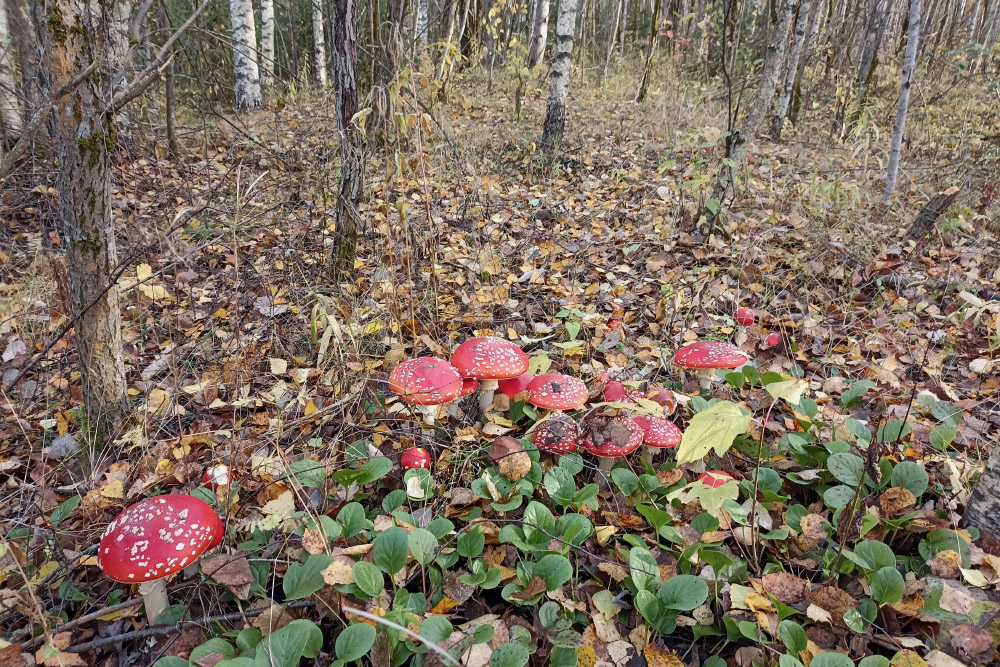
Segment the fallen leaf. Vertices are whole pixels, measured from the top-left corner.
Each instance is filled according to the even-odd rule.
[[[336,555],[331,563],[322,572],[323,580],[330,585],[345,585],[354,583],[353,572],[354,561],[348,557],[341,555]]]
[[[536,575],[532,577],[526,587],[522,590],[511,595],[511,598],[520,601],[527,601],[546,591],[546,581],[541,577]]]
[[[255,580],[245,553],[212,556],[202,559],[201,564],[202,571],[218,583],[226,587],[238,598],[242,600],[248,600],[250,587]]]
[[[35,657],[36,662],[47,667],[74,667],[78,666],[85,667],[87,663],[80,654],[62,652],[69,647],[72,641],[72,633],[68,631],[56,634],[52,638],[51,643],[47,643],[37,650]]]
[[[916,502],[916,497],[909,489],[901,487],[894,487],[889,489],[880,496],[879,501],[880,507],[884,516],[890,518],[903,509],[913,506]]]
[[[828,538],[828,533],[822,526],[827,520],[819,514],[806,514],[800,521],[800,525],[802,530],[802,534],[809,538],[819,540]]]
[[[764,589],[780,601],[787,604],[793,604],[802,600],[809,589],[809,582],[790,573],[784,572],[778,572],[764,575],[762,581]]]
[[[890,662],[891,667],[927,667],[927,663],[914,651],[910,649],[906,649],[896,653]]]
[[[501,436],[495,440],[487,452],[490,457],[498,466],[500,473],[512,481],[518,481],[531,471],[531,460],[524,448],[515,438],[508,436]]]
[[[961,567],[962,563],[960,554],[956,551],[952,550],[944,550],[937,553],[929,563],[932,573],[942,578],[955,579],[961,577]]]

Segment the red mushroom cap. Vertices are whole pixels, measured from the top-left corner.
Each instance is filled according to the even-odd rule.
[[[516,345],[499,337],[476,337],[465,341],[456,348],[451,357],[451,363],[463,377],[472,377],[481,380],[497,380],[514,378],[528,371],[529,363],[528,356]]]
[[[698,477],[698,481],[712,488],[717,488],[731,481],[735,481],[733,477],[724,471],[718,470],[711,470],[704,473]]]
[[[617,417],[604,426],[599,427],[596,435],[603,441],[598,443],[594,440],[595,433],[593,428],[587,429],[582,441],[582,445],[589,453],[599,457],[615,458],[625,456],[633,452],[641,446],[643,438],[643,431],[632,419],[625,417]]]
[[[773,347],[778,346],[781,342],[781,334],[777,332],[771,332],[765,339],[765,345],[769,347]]]
[[[647,398],[663,406],[667,415],[672,414],[675,410],[677,405],[677,401],[676,397],[672,391],[663,387],[656,387],[647,391]]]
[[[462,382],[462,386],[459,397],[464,397],[473,394],[478,389],[479,381],[474,378],[463,378]]]
[[[579,429],[575,421],[565,416],[555,416],[544,421],[537,427],[533,434],[532,442],[540,450],[560,454],[568,454],[574,452],[579,444]]]
[[[547,409],[560,410],[574,409],[581,406],[587,401],[589,393],[584,382],[576,378],[558,373],[547,373],[538,376],[528,384],[528,402],[535,406]]]
[[[203,483],[210,489],[215,490],[220,487],[230,486],[231,482],[231,472],[229,466],[222,464],[217,464],[206,469],[203,476]]]
[[[220,542],[223,528],[220,518],[206,502],[196,497],[184,495],[166,495],[146,499],[129,507],[107,526],[99,544],[98,563],[107,576],[116,581],[134,583],[156,580],[177,572],[196,560],[205,552]]]
[[[405,450],[401,458],[401,468],[407,470],[416,468],[429,469],[431,462],[431,455],[426,449],[419,447],[415,447]]]
[[[745,327],[752,326],[755,320],[755,315],[753,310],[747,307],[740,307],[735,312],[735,319],[738,324]]]
[[[664,418],[643,415],[634,417],[633,420],[644,432],[643,441],[647,446],[657,448],[672,448],[680,444],[682,437],[682,431],[671,421]]]
[[[528,373],[524,373],[516,377],[498,381],[498,390],[512,398],[526,391],[529,385],[536,377]]]
[[[676,354],[673,362],[684,368],[700,369],[735,368],[744,364],[749,360],[749,356],[736,346],[726,342],[716,341],[698,341],[682,347]]]
[[[642,392],[638,390],[630,390],[622,383],[618,381],[611,381],[604,385],[603,394],[605,401],[612,402],[635,402],[635,399],[643,396]]]
[[[438,405],[450,402],[461,395],[463,388],[462,378],[454,367],[445,360],[435,357],[420,357],[400,363],[389,376],[390,389],[408,403],[418,405]]]

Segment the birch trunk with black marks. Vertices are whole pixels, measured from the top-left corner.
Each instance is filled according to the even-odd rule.
[[[416,25],[417,41],[424,50],[428,46],[429,40],[430,14],[429,9],[430,0],[416,0],[418,3],[416,9]],[[449,40],[454,24],[454,10],[453,3],[449,3],[447,7],[448,15],[448,27],[447,31]]]
[[[801,50],[796,68],[792,97],[787,116],[794,126],[797,122],[799,112],[803,105],[803,101],[801,81],[809,58],[809,54],[814,39],[818,37],[819,28],[817,21],[822,0],[813,0],[806,29],[805,39]]]
[[[639,89],[635,98],[636,102],[644,102],[647,94],[648,86],[648,81],[652,65],[653,57],[657,40],[659,18],[662,6],[662,0],[655,0],[652,16],[646,54],[645,62]]]
[[[757,95],[749,114],[734,135],[727,139],[727,148],[725,156],[730,162],[721,167],[713,199],[721,206],[734,184],[735,178],[735,170],[741,166],[767,115],[772,108],[775,91],[784,60],[788,35],[795,4],[795,0],[783,0],[778,11],[776,24],[767,49]]]
[[[0,146],[8,145],[16,139],[20,131],[22,110],[21,104],[17,92],[19,88],[16,81],[13,54],[13,41],[8,19],[6,3],[0,0]]]
[[[261,56],[260,69],[261,83],[263,87],[270,87],[274,83],[275,61],[275,19],[274,0],[261,0]]]
[[[262,99],[257,54],[255,21],[253,7],[250,0],[230,0],[234,57],[234,73],[235,79],[234,88],[237,110],[256,110],[262,105]]]
[[[969,499],[963,515],[962,525],[972,525],[988,533],[994,538],[1000,538],[1000,447],[994,447],[985,467]]]
[[[334,272],[337,279],[342,279],[352,271],[356,254],[357,236],[361,221],[357,206],[363,196],[365,159],[363,138],[355,117],[359,109],[357,82],[357,37],[355,17],[356,8],[355,0],[334,0],[334,37],[331,51],[334,77],[336,115],[340,139],[341,164],[336,212],[333,257]]]
[[[893,131],[885,186],[881,196],[881,205],[888,205],[891,201],[898,173],[901,149],[908,107],[909,97],[919,45],[920,5],[920,0],[910,0],[909,13],[909,26],[906,51],[903,64],[901,84],[897,107],[897,112]]]
[[[794,38],[791,51],[788,57],[785,77],[780,93],[776,113],[772,125],[772,133],[775,138],[780,137],[782,130],[790,105],[798,72],[798,64],[801,57],[807,31],[807,26],[811,10],[811,0],[801,0],[794,29]]]
[[[556,45],[550,73],[550,89],[547,104],[541,143],[543,148],[549,152],[555,150],[562,142],[572,64],[574,33],[576,22],[578,0],[560,0],[556,28]]]
[[[127,404],[127,389],[123,353],[119,296],[115,281],[118,261],[111,202],[110,156],[116,140],[110,115],[102,105],[112,98],[112,81],[97,68],[79,87],[54,101],[50,122],[58,161],[56,180],[64,246],[66,250],[71,302],[76,320],[75,331],[82,388],[88,424],[102,432],[112,427],[124,414]],[[114,18],[99,11],[113,11],[106,5],[93,5],[95,12],[80,12],[80,6],[72,0],[54,0],[37,8],[46,16],[34,15],[44,43],[45,65],[51,90],[59,88],[85,72],[93,62],[113,63],[113,38],[105,28]],[[39,17],[46,21],[38,26]]]
[[[322,0],[311,0],[311,9],[314,47],[313,54],[314,75],[316,84],[321,88],[325,88],[327,83],[326,53],[324,17],[323,12]]]
[[[532,21],[531,36],[527,63],[528,67],[533,67],[543,60],[546,46],[550,8],[550,0],[536,0],[534,7],[534,13]]]

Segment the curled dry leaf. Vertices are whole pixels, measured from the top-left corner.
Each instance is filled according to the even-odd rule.
[[[828,612],[834,625],[846,628],[844,620],[844,614],[857,606],[857,600],[845,591],[835,586],[825,586],[811,592],[808,597],[810,603]]]
[[[546,591],[546,581],[541,577],[536,575],[531,578],[528,584],[523,590],[511,595],[513,599],[521,601],[526,601]]]
[[[218,583],[226,587],[238,598],[246,601],[249,597],[250,586],[255,581],[245,553],[212,556],[202,559],[201,564],[202,571]]]
[[[889,517],[893,516],[901,510],[913,506],[916,502],[916,497],[909,489],[901,487],[894,487],[889,489],[880,496],[879,503],[881,509],[884,516]]]
[[[498,466],[500,473],[513,481],[518,481],[530,472],[531,466],[531,460],[521,443],[511,436],[501,436],[495,440],[487,452],[490,457]]]

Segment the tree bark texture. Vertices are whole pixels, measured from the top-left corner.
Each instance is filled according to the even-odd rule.
[[[556,28],[556,45],[550,73],[550,88],[543,128],[542,147],[548,151],[554,150],[562,141],[572,64],[574,33],[576,22],[578,0],[560,0]]]
[[[772,135],[779,138],[789,109],[798,72],[798,64],[801,57],[807,31],[807,26],[811,12],[811,0],[801,0],[794,29],[794,38],[791,51],[788,57],[785,78],[779,96],[777,111],[772,124]]]
[[[164,72],[165,109],[168,149],[170,155],[175,158],[179,152],[175,123],[175,67],[173,59],[166,63]],[[173,32],[165,0],[159,0],[159,19],[161,36],[165,43]]]
[[[357,81],[357,38],[355,16],[356,9],[355,0],[334,0],[335,28],[332,50],[336,113],[340,142],[341,167],[336,212],[333,257],[334,272],[339,279],[353,270],[358,232],[361,222],[357,207],[363,195],[365,158],[363,139],[355,118],[359,108]]]
[[[639,89],[635,98],[637,102],[644,102],[647,94],[648,86],[648,81],[652,65],[653,57],[657,40],[659,19],[662,6],[662,0],[655,0],[652,16],[646,54],[645,62]]]
[[[254,110],[259,108],[262,103],[260,80],[257,57],[255,19],[251,0],[230,0],[234,56],[234,72],[235,78],[234,89],[237,108],[241,110]]]
[[[19,87],[16,82],[13,54],[13,40],[8,19],[6,2],[0,0],[0,145],[12,143],[16,138],[20,130],[22,109],[17,93]]]
[[[322,0],[311,0],[311,9],[314,47],[313,52],[313,60],[315,81],[319,87],[325,88],[327,81],[326,54],[324,17],[323,12]]]
[[[910,0],[909,15],[909,26],[906,50],[903,63],[901,84],[897,107],[897,112],[892,137],[887,170],[886,184],[881,196],[881,205],[888,205],[891,201],[898,173],[901,149],[908,107],[909,97],[919,45],[920,5],[920,0]]]
[[[56,100],[51,117],[58,163],[57,186],[60,193],[59,210],[62,224],[63,244],[66,249],[72,308],[78,319],[75,328],[83,394],[89,424],[101,431],[111,427],[124,413],[127,403],[119,298],[115,282],[118,261],[111,204],[110,155],[116,143],[110,116],[103,108],[103,101],[111,99],[111,80],[101,76],[99,69],[73,91]],[[79,5],[71,0],[53,0],[41,7],[46,15],[45,62],[52,90],[68,83],[87,69],[96,57],[107,63],[113,62],[111,38],[100,26],[110,23],[112,16],[81,15]]]
[[[261,53],[260,72],[262,85],[266,87],[270,86],[274,83],[275,63],[275,19],[274,0],[261,0]]]
[[[416,25],[417,39],[420,45],[425,48],[428,46],[429,38],[430,16],[429,8],[430,0],[415,0],[419,3],[416,8]],[[447,31],[450,36],[454,23],[454,8],[451,2],[448,6],[448,21],[449,23]]]
[[[532,21],[531,36],[528,58],[527,63],[528,67],[533,67],[543,60],[546,46],[550,8],[550,0],[536,0],[534,8],[534,13]]]
[[[788,113],[788,117],[793,125],[797,123],[799,112],[803,105],[801,81],[809,58],[809,53],[814,40],[818,37],[819,28],[817,24],[819,16],[819,11],[822,5],[822,0],[813,0],[807,25],[805,40],[801,50],[796,69],[792,98]]]
[[[963,524],[974,526],[989,533],[994,538],[1000,537],[1000,447],[994,447],[985,468],[978,481],[969,500],[963,515]]]

